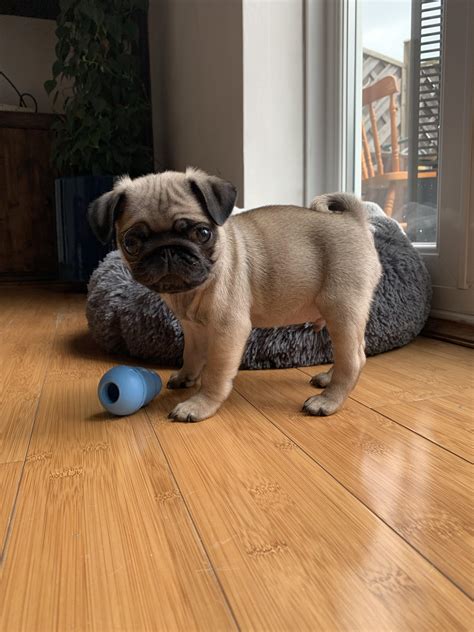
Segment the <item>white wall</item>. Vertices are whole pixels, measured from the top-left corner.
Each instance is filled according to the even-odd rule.
[[[273,203],[284,204],[303,204],[304,190],[304,100],[303,67],[303,0],[243,0],[244,113],[244,159],[245,205],[251,207]]]
[[[156,169],[171,168],[181,170],[190,165],[199,167],[232,181],[239,188],[239,203],[243,202],[243,182],[242,40],[241,0],[151,0],[149,16],[150,75],[151,79]]]
[[[51,20],[0,15],[0,68],[10,79],[21,93],[29,92],[37,99],[39,112],[52,112],[52,106],[43,86],[44,82],[52,77],[52,67],[55,57],[55,49],[56,38],[55,33],[56,23]],[[0,75],[0,102],[18,106],[18,96],[7,82]],[[27,105],[31,105],[31,99],[26,99]]]

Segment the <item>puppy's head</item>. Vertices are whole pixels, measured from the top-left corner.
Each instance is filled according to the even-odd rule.
[[[184,292],[195,288],[207,281],[217,259],[219,250],[219,240],[222,236],[222,226],[232,212],[236,198],[236,189],[228,182],[195,169],[187,169],[186,173],[170,172],[149,175],[132,180],[126,176],[116,183],[113,190],[103,195],[90,205],[88,213],[89,222],[96,236],[104,243],[110,240],[115,233],[117,243],[135,279],[149,288],[161,293],[173,293]]]

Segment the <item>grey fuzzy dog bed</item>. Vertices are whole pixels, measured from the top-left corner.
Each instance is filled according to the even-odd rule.
[[[161,366],[179,366],[182,360],[183,336],[179,323],[158,295],[133,280],[118,252],[110,252],[94,272],[89,282],[86,314],[91,333],[96,342],[107,351],[143,359],[151,359]],[[431,288],[430,277],[418,253],[401,230],[396,222],[385,216],[376,204],[365,203],[374,232],[375,243],[383,269],[383,276],[376,291],[366,332],[366,355],[374,355],[406,344],[419,334],[425,323],[430,310]],[[253,329],[242,362],[242,369],[284,368],[320,364],[332,361],[332,346],[326,329],[316,333],[310,323],[271,329]]]

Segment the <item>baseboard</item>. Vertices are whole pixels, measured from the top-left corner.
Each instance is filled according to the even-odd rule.
[[[22,286],[41,289],[46,289],[57,292],[70,293],[87,293],[87,282],[71,281],[63,281],[55,279],[40,279],[18,278],[14,278],[0,277],[0,288],[4,287],[5,288],[18,286]]]
[[[437,320],[444,320],[449,321],[455,323],[467,324],[474,325],[474,315],[439,309],[432,309],[430,313],[430,317]]]
[[[471,348],[474,348],[474,324],[469,323],[430,317],[421,333],[424,336],[437,339]]]

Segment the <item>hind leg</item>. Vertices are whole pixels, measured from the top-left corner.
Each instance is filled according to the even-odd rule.
[[[313,386],[317,388],[326,388],[330,383],[333,375],[334,367],[331,367],[329,370],[316,374],[311,378],[310,383]],[[365,364],[366,360],[365,351],[365,338],[359,346],[358,353],[359,357],[359,361],[362,369]]]
[[[322,372],[315,375],[311,378],[310,383],[314,386],[318,388],[326,388],[330,384],[333,372],[332,366],[328,371]]]
[[[327,371],[319,373],[311,378],[310,383],[314,386],[318,388],[324,388],[330,384],[333,369],[332,368]],[[313,328],[315,332],[321,331],[326,325],[324,318],[320,315],[313,321]]]
[[[314,376],[311,381],[312,384],[325,389],[324,393],[311,397],[304,403],[303,410],[309,414],[320,416],[330,415],[340,409],[357,382],[361,371],[365,363],[364,338],[368,309],[368,304],[366,309],[360,309],[354,312],[354,308],[341,305],[333,305],[325,314],[328,328],[332,341],[334,352],[334,366],[328,371]]]

